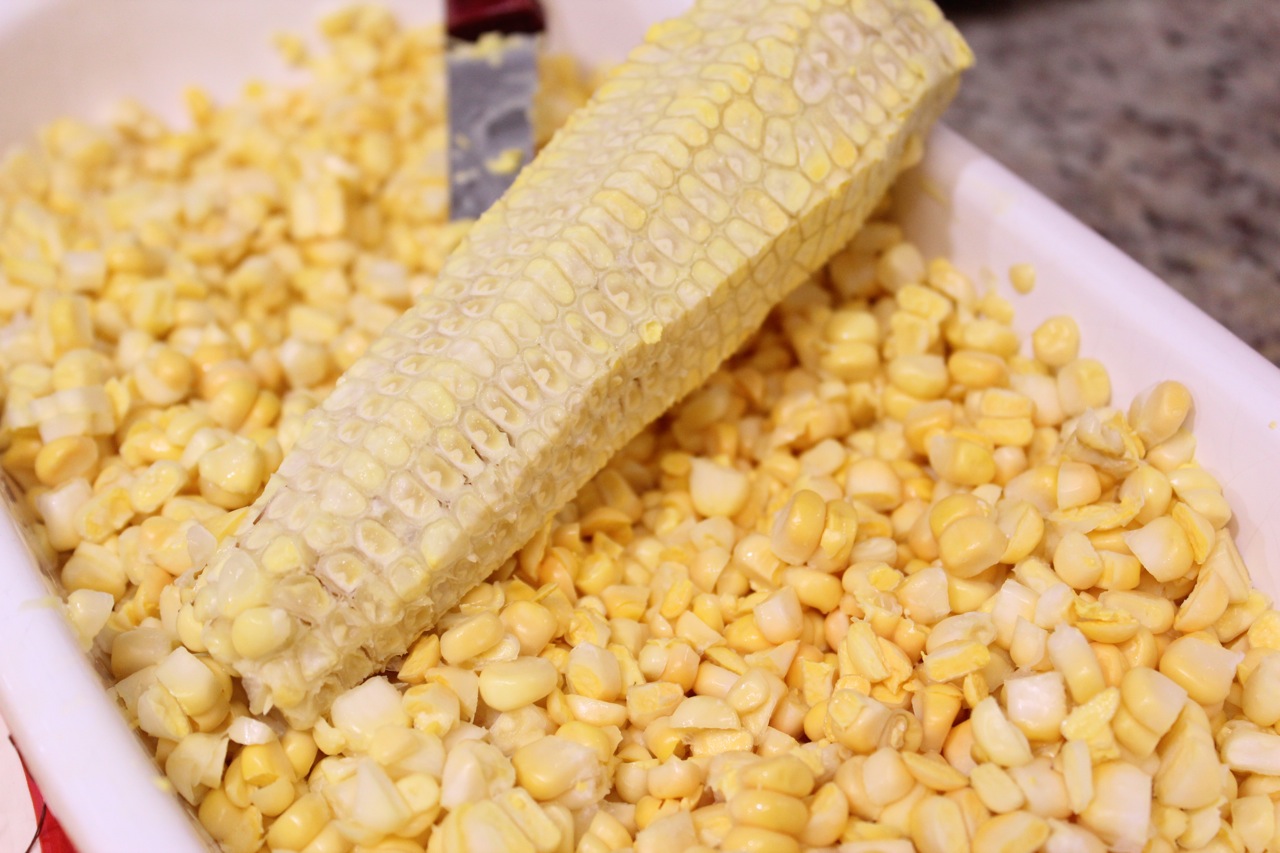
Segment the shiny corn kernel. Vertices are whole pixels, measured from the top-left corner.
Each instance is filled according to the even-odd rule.
[[[1125,534],[1124,541],[1148,573],[1161,582],[1173,581],[1186,575],[1192,565],[1191,547],[1185,532],[1172,517],[1162,516],[1149,522],[1139,529]]]
[[[522,657],[514,660],[491,663],[482,669],[479,676],[479,694],[487,706],[499,711],[509,711],[528,706],[548,696],[556,686],[558,678],[554,665],[542,658]]]
[[[1080,344],[1080,330],[1075,320],[1068,316],[1057,316],[1042,323],[1033,333],[1031,339],[1035,357],[1044,364],[1055,369],[1064,367],[1077,358]]]
[[[1069,417],[1079,415],[1088,410],[1107,405],[1111,397],[1111,386],[1109,376],[1105,368],[1095,360],[1087,358],[1078,358],[1070,361],[1060,367],[1057,375],[1058,395],[1064,413]]]
[[[992,518],[976,515],[958,519],[945,527],[938,540],[939,554],[946,571],[960,578],[972,577],[990,568],[1001,560],[1009,544],[1008,538]]]
[[[455,665],[471,659],[489,650],[500,641],[505,633],[503,624],[497,616],[491,613],[483,613],[468,618],[443,633],[440,642],[441,656],[447,662]]]
[[[779,558],[793,565],[801,565],[818,549],[826,522],[826,502],[815,491],[804,489],[797,492],[776,515],[771,537],[772,549]]]
[[[1160,660],[1159,671],[1185,690],[1195,701],[1208,705],[1223,701],[1227,696],[1235,674],[1235,667],[1243,658],[1243,653],[1231,651],[1196,635],[1178,637],[1168,646]]]
[[[940,477],[958,485],[975,486],[990,482],[995,474],[994,460],[990,450],[971,440],[953,435],[939,434],[927,440],[929,463]]]
[[[769,790],[748,789],[740,792],[729,800],[729,814],[740,823],[796,837],[802,833],[809,819],[809,811],[803,801],[788,795]]]
[[[1040,849],[1052,834],[1050,824],[1042,818],[1028,812],[1014,812],[995,816],[981,826],[975,834],[972,842],[974,853],[1029,853]]]

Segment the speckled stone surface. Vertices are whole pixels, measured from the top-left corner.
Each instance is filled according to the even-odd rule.
[[[1147,267],[1276,363],[1280,365],[1280,1],[1264,0],[1010,0],[942,3],[968,39],[979,59],[946,121]]]

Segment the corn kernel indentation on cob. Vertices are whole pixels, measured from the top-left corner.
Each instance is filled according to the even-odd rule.
[[[436,287],[387,330],[316,412],[241,527],[196,581],[192,610],[209,652],[241,674],[255,712],[276,706],[294,724],[310,723],[339,691],[379,669],[529,538],[631,437],[704,379],[756,329],[773,306],[849,240],[898,172],[909,149],[943,109],[971,56],[958,35],[929,2],[890,0],[787,3],[764,0],[705,0],[682,17],[657,25],[476,226],[442,270]]]

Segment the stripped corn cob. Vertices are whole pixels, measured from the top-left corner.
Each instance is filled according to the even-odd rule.
[[[926,0],[832,0],[797,3],[752,0],[703,0],[684,16],[658,26],[473,229],[442,271],[436,288],[387,330],[317,411],[242,526],[198,578],[189,606],[207,651],[241,674],[255,712],[277,706],[293,724],[310,724],[338,692],[377,670],[520,546],[643,426],[700,383],[758,327],[771,307],[850,239],[951,95],[971,55],[955,31]]]

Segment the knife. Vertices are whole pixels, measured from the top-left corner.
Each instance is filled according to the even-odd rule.
[[[537,0],[447,0],[447,28],[450,41],[447,52],[448,156],[450,179],[450,217],[454,220],[475,219],[498,199],[514,179],[521,166],[533,158],[532,103],[538,85],[537,56],[538,37],[545,27],[545,18]]]

